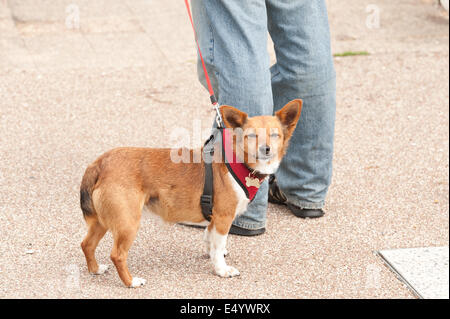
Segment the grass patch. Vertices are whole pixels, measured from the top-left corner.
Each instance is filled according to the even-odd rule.
[[[345,51],[347,52],[339,53],[334,54],[334,57],[341,57],[358,56],[366,56],[370,55],[370,53],[366,51]]]

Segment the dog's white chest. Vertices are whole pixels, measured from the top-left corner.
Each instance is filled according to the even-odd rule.
[[[247,208],[249,201],[249,200],[245,194],[244,190],[242,189],[230,173],[227,173],[228,177],[230,181],[238,202],[236,208],[235,213],[235,217],[239,215],[240,214],[244,213]]]

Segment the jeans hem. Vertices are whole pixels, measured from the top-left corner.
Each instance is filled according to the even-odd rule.
[[[325,205],[325,201],[317,202],[310,202],[302,200],[297,200],[287,197],[287,202],[299,207],[302,209],[322,209]]]
[[[265,222],[255,223],[242,222],[238,221],[233,221],[233,225],[234,225],[241,228],[251,230],[256,230],[260,229],[265,228],[266,224]]]

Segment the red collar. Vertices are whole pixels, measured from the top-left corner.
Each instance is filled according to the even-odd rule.
[[[232,138],[231,129],[224,128],[226,129],[220,129],[222,133],[222,151],[224,160],[227,167],[229,171],[233,177],[239,185],[244,191],[248,199],[249,199],[251,202],[256,195],[258,191],[260,186],[267,176],[267,175],[260,174],[250,170],[245,163],[240,162],[237,158],[236,154],[233,149],[233,142]]]

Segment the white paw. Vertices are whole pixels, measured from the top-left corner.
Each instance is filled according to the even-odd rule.
[[[141,278],[135,277],[133,277],[132,282],[130,286],[130,288],[135,288],[143,286],[146,284],[146,280]]]
[[[225,257],[229,255],[229,253],[225,248],[224,252],[223,252]]]
[[[109,268],[109,266],[108,265],[104,265],[102,264],[98,266],[98,268],[97,272],[93,272],[92,274],[96,275],[100,275],[105,273]]]
[[[220,276],[221,277],[228,278],[241,275],[240,274],[239,271],[235,268],[231,266],[227,266],[222,268],[216,269],[216,274]]]

